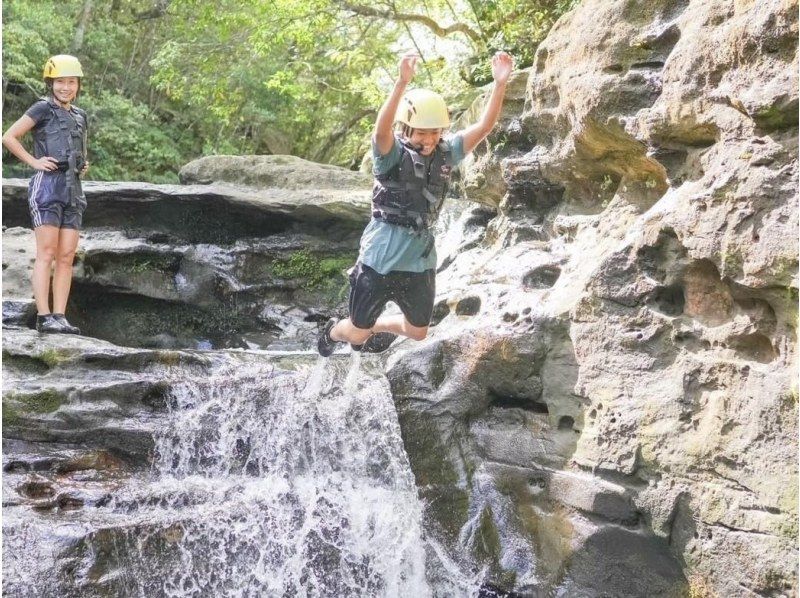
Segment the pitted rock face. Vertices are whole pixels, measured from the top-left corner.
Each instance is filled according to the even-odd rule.
[[[778,0],[724,2],[720,0],[638,2],[587,0],[560,19],[536,52],[521,114],[506,113],[488,145],[491,154],[466,164],[465,181],[490,180],[478,163],[502,164],[502,187],[474,186],[469,199],[499,206],[476,242],[443,256],[437,281],[437,305],[446,307],[423,345],[401,344],[389,368],[413,469],[422,480],[427,466],[450,472],[425,489],[434,497],[458,497],[459,510],[430,509],[452,554],[487,566],[494,586],[521,591],[558,590],[570,595],[666,595],[671,591],[797,595],[797,387],[792,374],[797,360],[798,260],[797,165],[798,105],[797,2]],[[640,558],[602,548],[622,521],[641,526]],[[538,557],[533,571],[513,556],[517,538],[525,537]],[[438,447],[441,460],[421,459],[412,441],[424,421],[427,447]],[[472,317],[454,308],[480,296],[480,311]],[[500,538],[493,552],[473,547],[485,538]],[[588,571],[615,571],[614,579],[589,575]],[[460,220],[452,212],[447,239]],[[426,367],[436,354],[435,376]],[[508,133],[502,148],[492,141]],[[462,544],[446,541],[457,534]]]

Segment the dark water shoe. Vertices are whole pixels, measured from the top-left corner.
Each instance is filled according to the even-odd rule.
[[[359,351],[365,353],[380,353],[388,349],[397,337],[395,334],[386,332],[372,334],[362,345],[351,345],[352,351]]]
[[[321,356],[326,357],[330,356],[334,351],[339,342],[333,340],[329,334],[338,321],[337,319],[331,318],[326,323],[318,339],[318,351]]]
[[[55,316],[54,314],[48,314],[44,315],[37,315],[36,320],[36,330],[40,333],[66,333],[67,331],[61,323]]]
[[[81,331],[78,327],[71,325],[67,320],[64,314],[58,313],[53,313],[52,315],[63,327],[65,333],[79,335]]]

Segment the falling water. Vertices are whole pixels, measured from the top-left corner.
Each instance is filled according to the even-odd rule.
[[[313,361],[309,356],[217,353],[226,364],[205,377],[190,377],[181,367],[168,374],[172,389],[163,426],[157,426],[152,470],[121,484],[96,506],[63,513],[57,518],[19,514],[4,523],[4,554],[5,590],[24,596],[94,597],[109,596],[196,598],[205,597],[403,597],[472,596],[477,590],[423,533],[421,504],[400,435],[400,429],[385,376],[360,354]]]
[[[110,508],[133,516],[149,503],[146,520],[162,522],[129,544],[124,586],[132,595],[181,597],[200,596],[431,596],[425,576],[425,555],[420,524],[420,508],[385,378],[357,375],[358,363],[320,359],[315,365],[295,371],[280,369],[270,365],[235,367],[206,379],[180,381],[173,387],[169,425],[156,440],[156,455],[151,482],[136,492],[117,498]]]

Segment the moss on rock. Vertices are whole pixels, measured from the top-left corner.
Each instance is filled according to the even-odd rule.
[[[4,407],[7,403],[6,400],[16,402],[22,407],[22,411],[39,414],[50,413],[55,411],[67,400],[65,395],[53,389],[47,389],[42,391],[34,393],[23,393],[9,392],[4,397]]]
[[[293,252],[288,258],[282,258],[275,261],[272,266],[272,271],[275,276],[286,279],[301,279],[305,282],[301,285],[308,290],[318,289],[338,280],[344,280],[342,272],[354,263],[354,255],[339,255],[321,258],[306,249]]]

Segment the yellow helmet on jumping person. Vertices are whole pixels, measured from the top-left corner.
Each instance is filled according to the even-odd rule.
[[[82,66],[76,57],[69,55],[57,55],[49,58],[45,64],[43,72],[43,78],[76,77],[83,78]]]
[[[440,94],[426,89],[414,89],[407,92],[400,101],[395,120],[415,129],[443,129],[450,126],[450,121],[446,103]]]

